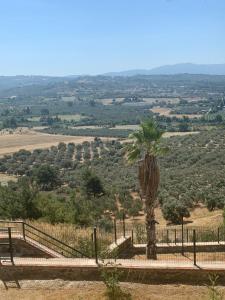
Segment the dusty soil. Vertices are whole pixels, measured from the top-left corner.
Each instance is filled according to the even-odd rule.
[[[21,281],[17,283],[21,288],[17,288],[16,282],[5,282],[5,287],[3,282],[0,287],[0,299],[9,300],[53,300],[84,300],[88,299],[93,300],[100,300],[107,299],[105,296],[105,287],[103,283],[99,282],[73,282],[58,280],[52,280],[48,281]],[[209,296],[208,288],[204,286],[176,285],[148,285],[132,283],[121,283],[121,287],[123,291],[131,295],[130,299],[137,300],[175,300],[173,299],[182,300],[203,300],[210,299]],[[221,293],[225,291],[225,287],[217,287]],[[8,290],[5,289],[8,285]]]

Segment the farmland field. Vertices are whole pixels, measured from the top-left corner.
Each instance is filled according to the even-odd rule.
[[[112,100],[114,99],[111,98],[107,98],[109,99],[98,99],[98,102],[102,103],[104,105],[111,105],[112,104]],[[120,102],[123,101],[123,98],[114,98],[117,104],[118,103]]]
[[[179,98],[158,98],[160,99],[156,98],[143,98],[144,102],[148,103],[149,104],[156,103],[154,102],[158,101],[166,103],[170,103],[175,104],[179,103]]]
[[[160,107],[156,106],[158,107],[154,107],[151,109],[149,110],[152,111],[154,113],[159,113],[157,114],[165,116],[169,117],[168,116],[172,118],[172,117],[183,118],[185,115],[185,117],[194,118],[199,118],[203,116],[200,114],[171,114],[171,111],[173,111],[169,108]]]
[[[84,118],[86,117],[84,117],[79,114],[59,114],[57,115],[61,120],[72,121],[70,120],[77,121],[77,122]],[[40,121],[40,116],[34,116],[32,117],[27,119],[30,121]]]
[[[81,143],[85,141],[91,141],[95,138],[86,136],[84,137],[81,136],[77,137],[75,136],[57,135],[46,134],[34,131],[35,130],[27,130],[26,132],[22,133],[9,134],[5,134],[1,135],[0,156],[2,156],[6,154],[10,154],[20,150],[21,149],[25,149],[31,151],[38,148],[48,148],[54,145],[56,145],[60,142],[65,142],[67,143],[72,142],[76,143]]]

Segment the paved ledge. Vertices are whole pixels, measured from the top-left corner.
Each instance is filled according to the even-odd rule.
[[[23,267],[29,266],[33,267],[37,266],[42,267],[60,267],[65,268],[69,267],[76,268],[82,268],[88,267],[98,268],[100,264],[107,265],[110,269],[110,264],[116,264],[119,268],[142,269],[163,269],[161,270],[173,269],[186,270],[184,269],[197,270],[221,270],[225,271],[225,261],[217,261],[212,263],[206,262],[197,262],[197,266],[194,266],[192,261],[188,262],[175,262],[159,260],[154,261],[154,260],[149,261],[147,260],[121,259],[109,259],[99,260],[99,265],[97,265],[94,259],[78,258],[18,258],[14,258],[14,265],[8,259],[2,259],[0,262],[0,266],[13,267]]]
[[[200,285],[209,283],[209,274],[218,274],[219,278],[219,284],[225,285],[225,262],[218,262],[213,264],[201,263],[197,266],[195,266],[190,262],[186,262],[172,263],[164,261],[140,261],[127,259],[109,260],[104,260],[104,265],[111,262],[116,263],[119,269],[123,271],[122,274],[121,281],[128,282],[136,282],[152,284],[185,284]],[[4,281],[27,280],[50,280],[59,279],[73,281],[102,281],[101,272],[101,268],[96,264],[94,259],[49,258],[50,259],[40,258],[15,258],[13,265],[10,261],[2,260],[0,267],[0,280]],[[106,266],[110,269],[110,264]]]

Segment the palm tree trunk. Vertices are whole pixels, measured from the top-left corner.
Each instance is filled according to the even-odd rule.
[[[156,236],[155,215],[154,210],[155,206],[156,198],[159,182],[159,169],[156,157],[147,153],[145,156],[144,160],[141,161],[139,165],[139,180],[143,198],[145,199],[146,217],[147,244],[146,251],[147,259],[157,259],[156,244]]]
[[[148,208],[146,204],[146,226],[147,238],[146,255],[147,259],[157,259],[157,255],[156,238],[156,226],[155,219],[154,206],[149,207]]]

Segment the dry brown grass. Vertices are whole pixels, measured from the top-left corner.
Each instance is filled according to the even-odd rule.
[[[26,130],[25,132],[19,133],[17,132],[13,134],[1,134],[0,138],[1,142],[0,147],[0,157],[6,154],[10,154],[20,150],[21,149],[25,149],[31,151],[38,148],[48,148],[54,145],[56,145],[60,142],[67,142],[65,143],[73,142],[77,144],[81,143],[85,141],[91,141],[95,138],[91,137],[73,136],[59,135],[55,135],[42,133],[32,130]]]
[[[8,300],[61,300],[105,300],[105,287],[103,283],[99,282],[65,282],[61,280],[52,280],[48,281],[20,281],[21,289],[10,288],[6,291],[3,285],[1,285],[1,299]],[[130,293],[133,300],[204,300],[209,299],[207,287],[203,286],[180,285],[151,285],[132,283],[120,283],[123,290]],[[224,292],[225,288],[220,286],[220,290]]]
[[[213,227],[215,228],[219,226],[223,223],[223,210],[219,209],[218,209],[214,211],[208,211],[208,209],[204,206],[199,205],[199,207],[197,207],[191,211],[191,215],[190,218],[184,219],[187,223],[186,225],[191,227],[195,226],[202,227]],[[155,211],[156,219],[160,226],[166,226],[167,222],[164,218],[162,212],[160,208],[156,208]],[[130,223],[134,222],[143,223],[143,225],[145,221],[145,217],[143,211],[139,216],[130,218],[127,221]]]
[[[4,174],[0,173],[0,183],[4,185],[10,181],[14,181],[15,182],[17,181],[17,177],[12,175]]]

